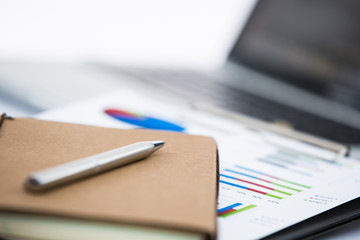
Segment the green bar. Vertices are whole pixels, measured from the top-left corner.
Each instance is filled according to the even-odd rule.
[[[301,192],[301,190],[290,187],[283,185],[273,182],[270,183],[284,188],[285,188],[299,192]]]
[[[278,196],[267,193],[267,194],[264,195],[272,197],[279,199],[283,199],[283,198]]]
[[[293,195],[290,193],[289,193],[279,190],[276,189],[272,190],[283,194],[289,195]]]
[[[287,149],[279,149],[278,152],[282,152],[296,157],[296,156],[300,155],[296,153]]]
[[[234,214],[245,211],[252,208],[256,207],[256,205],[250,205],[248,206],[247,206],[238,210],[219,216],[222,217],[227,217]]]
[[[295,157],[299,159],[314,163],[315,163],[320,160],[322,160],[323,161],[324,159],[320,157],[316,157],[306,154],[295,152],[291,151],[287,149],[283,149],[278,151]]]
[[[301,184],[290,181],[283,179],[279,179],[282,181],[292,184],[306,188],[310,189],[312,187],[308,186]]]

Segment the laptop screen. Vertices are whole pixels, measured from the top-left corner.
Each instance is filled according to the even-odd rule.
[[[304,0],[260,0],[255,8],[253,13],[234,47],[230,57],[234,61],[239,62],[257,70],[273,75],[282,80],[318,94],[354,107],[360,110],[360,32],[359,28],[360,18],[360,1],[354,0],[329,1],[323,0],[314,1]]]

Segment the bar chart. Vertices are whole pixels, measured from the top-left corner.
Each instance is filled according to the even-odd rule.
[[[222,218],[224,218],[243,212],[251,209],[256,207],[256,205],[236,202],[230,200],[224,199],[223,199],[219,202],[218,207],[218,216]]]
[[[300,153],[296,152],[286,149],[278,149],[275,153],[269,154],[265,156],[257,158],[257,161],[279,168],[284,169],[300,176],[307,176],[311,177],[317,174],[324,172],[324,168],[319,163],[329,162],[328,161],[317,158]]]
[[[229,192],[237,193],[243,195],[236,195],[245,199],[246,195],[251,195],[251,197],[258,199],[264,199],[259,196],[265,197],[265,201],[267,199],[281,200],[285,198],[293,196],[293,195],[304,191],[311,188],[311,186],[290,179],[284,178],[251,168],[237,164],[230,167],[222,169],[220,173],[220,178],[219,182],[221,187]],[[242,199],[240,197],[238,204],[240,204]],[[242,205],[237,205],[236,208],[238,208]]]

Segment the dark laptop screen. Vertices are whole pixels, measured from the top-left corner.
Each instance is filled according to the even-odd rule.
[[[230,58],[248,66],[275,76],[282,80],[296,85],[321,95],[344,103],[360,109],[360,0],[341,0],[337,1],[319,0],[315,1],[305,0],[260,0],[236,44],[231,54]]]

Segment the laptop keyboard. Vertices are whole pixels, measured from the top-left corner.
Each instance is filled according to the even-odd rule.
[[[210,103],[222,108],[243,114],[270,122],[281,121],[289,122],[295,129],[328,139],[347,144],[360,142],[360,130],[352,127],[299,110],[284,105],[229,86],[227,86],[218,80],[206,75],[197,72],[183,71],[176,71],[153,70],[125,69],[120,71],[137,79],[145,81],[158,86],[165,90],[173,92],[189,100],[193,101]]]

